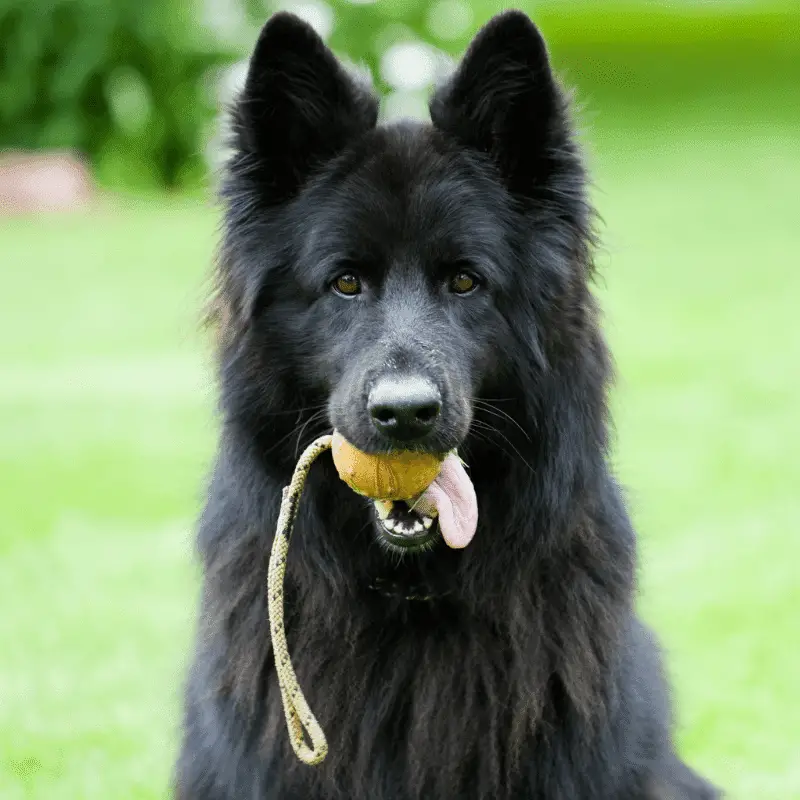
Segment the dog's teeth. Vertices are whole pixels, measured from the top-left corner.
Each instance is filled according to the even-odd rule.
[[[394,518],[385,518],[381,519],[381,523],[386,530],[392,532],[396,535],[413,537],[418,535],[424,531],[430,529],[434,521],[434,517],[422,516],[421,519],[416,519],[402,520]]]
[[[393,501],[374,500],[373,502],[378,516],[381,521],[384,521],[389,515],[394,505]]]

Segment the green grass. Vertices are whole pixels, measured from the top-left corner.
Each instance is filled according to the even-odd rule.
[[[204,270],[213,244],[214,216],[193,206],[164,204],[117,209],[71,219],[4,223],[0,262],[5,290],[0,301],[0,603],[0,798],[148,798],[165,796],[177,718],[177,693],[189,643],[196,586],[191,557],[191,530],[213,441],[212,399],[196,324]]]
[[[0,648],[0,796],[5,800],[165,798],[176,739],[180,688],[191,639],[198,584],[191,551],[192,529],[214,440],[213,393],[204,341],[196,326],[217,221],[213,212],[184,200],[119,204],[92,216],[1,223],[0,244]],[[797,702],[800,521],[800,427],[800,327],[796,308],[800,290],[800,144],[796,126],[752,123],[735,129],[681,120],[667,131],[614,118],[594,124],[597,199],[605,220],[601,294],[621,376],[614,397],[618,434],[617,462],[641,537],[641,609],[662,635],[675,683],[681,746],[687,756],[741,800],[800,799],[800,706]]]

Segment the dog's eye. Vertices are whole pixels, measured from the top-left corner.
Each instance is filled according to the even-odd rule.
[[[345,273],[336,278],[332,283],[333,290],[340,295],[347,297],[352,297],[360,294],[362,288],[360,279],[356,276],[350,273]]]
[[[468,294],[476,289],[478,285],[477,278],[466,272],[459,272],[450,280],[449,287],[453,293],[463,295]]]

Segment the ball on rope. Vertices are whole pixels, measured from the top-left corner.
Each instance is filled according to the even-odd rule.
[[[327,740],[300,687],[289,654],[284,621],[284,582],[289,546],[298,505],[310,467],[320,454],[331,448],[335,466],[342,480],[358,493],[369,497],[376,503],[402,500],[428,503],[439,517],[440,530],[447,545],[452,548],[464,548],[473,537],[477,523],[477,505],[474,489],[464,469],[464,465],[455,452],[441,455],[409,452],[382,454],[367,454],[354,447],[337,431],[314,440],[303,452],[294,470],[290,483],[283,490],[276,531],[269,560],[267,593],[270,628],[279,686],[291,744],[298,758],[305,764],[316,765],[324,760],[328,751]]]

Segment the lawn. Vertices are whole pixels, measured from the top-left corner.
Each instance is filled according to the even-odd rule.
[[[198,577],[192,558],[192,530],[214,441],[213,394],[206,342],[196,326],[217,225],[214,210],[190,200],[120,201],[98,213],[65,219],[4,221],[0,230],[0,550],[0,793],[3,800],[148,799],[166,797],[178,721],[179,693],[192,632]],[[600,287],[620,376],[614,398],[618,438],[615,463],[627,487],[641,542],[641,609],[662,635],[676,689],[681,746],[687,757],[741,800],[800,800],[800,640],[798,579],[800,502],[800,324],[796,310],[800,289],[800,141],[795,124],[749,122],[737,127],[682,120],[666,133],[660,123],[599,121],[592,136],[599,206],[604,218]]]

